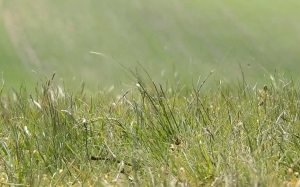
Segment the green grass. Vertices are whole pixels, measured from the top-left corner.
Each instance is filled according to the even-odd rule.
[[[294,81],[277,76],[264,87],[258,87],[242,82],[231,84],[220,82],[212,89],[203,90],[208,77],[188,88],[176,83],[163,86],[152,81],[146,76],[132,73],[134,82],[118,96],[100,90],[89,97],[80,88],[75,92],[67,92],[56,84],[53,77],[44,81],[34,92],[27,91],[25,87],[1,94],[0,144],[0,181],[2,185],[57,186],[162,186],[295,186],[299,170],[299,91]]]
[[[96,2],[91,0],[57,1],[46,0],[42,1],[32,0],[24,2],[8,0],[1,0],[0,5],[1,10],[0,29],[0,51],[1,57],[0,68],[4,75],[8,87],[18,87],[25,80],[28,90],[35,87],[34,81],[37,76],[30,70],[49,76],[56,71],[59,78],[63,78],[67,85],[74,88],[83,78],[88,90],[95,91],[98,83],[101,87],[110,87],[121,88],[120,79],[124,83],[131,83],[122,68],[118,65],[114,59],[118,60],[127,67],[137,67],[137,60],[148,70],[155,80],[160,81],[171,78],[176,70],[182,81],[187,83],[192,79],[196,80],[214,68],[220,79],[230,81],[234,80],[240,75],[239,63],[243,68],[245,73],[249,77],[248,81],[253,83],[262,81],[265,72],[260,65],[270,72],[279,71],[289,75],[297,76],[298,72],[299,54],[299,25],[300,15],[298,10],[300,3],[293,0],[282,1],[260,0],[254,0],[250,2],[241,2],[236,0],[214,1],[182,1],[174,0],[143,2],[136,0],[121,2],[114,0],[104,0]],[[90,50],[105,54],[108,58],[101,56],[90,54]],[[16,76],[16,70],[23,70]]]
[[[91,1],[68,1],[32,0],[28,1],[0,0],[0,56],[1,82],[0,98],[0,185],[23,186],[172,186],[249,186],[295,186],[299,176],[299,91],[298,85],[299,43],[299,3],[292,0],[283,1],[257,0],[243,2],[234,0],[216,1],[199,1],[156,0],[145,2],[130,0],[122,2],[113,0]],[[152,77],[137,74],[123,67],[142,72],[144,67]],[[212,77],[204,78],[211,70],[215,70]],[[50,77],[54,71],[57,77],[48,79],[39,77]],[[91,50],[104,55],[91,54]],[[34,80],[40,80],[37,85]]]

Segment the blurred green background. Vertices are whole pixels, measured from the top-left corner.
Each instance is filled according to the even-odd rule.
[[[89,90],[114,86],[119,88],[131,82],[127,72],[117,61],[129,68],[139,67],[138,61],[156,81],[163,81],[177,77],[183,82],[196,82],[199,76],[204,77],[213,69],[215,78],[231,82],[241,77],[240,64],[248,80],[254,82],[264,80],[267,74],[265,70],[271,73],[276,71],[297,77],[299,72],[300,54],[300,1],[294,0],[279,1],[275,0],[255,0],[251,1],[231,0],[214,0],[210,1],[200,0],[153,0],[149,1],[131,0],[124,1],[110,0],[63,0],[30,0],[26,1],[14,0],[0,0],[1,17],[0,22],[0,68],[7,87],[16,87],[23,83],[28,87],[34,87],[39,78],[44,76],[51,77],[52,73],[56,71],[59,82],[63,80],[67,86],[74,87],[78,86],[83,79]],[[104,55],[90,54],[91,50]]]

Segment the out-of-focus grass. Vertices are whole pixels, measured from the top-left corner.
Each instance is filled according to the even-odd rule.
[[[282,2],[278,1],[261,1],[257,0],[244,2],[234,0],[218,1],[186,1],[170,0],[162,1],[156,0],[144,2],[132,0],[122,2],[113,0],[94,1],[90,0],[82,1],[44,1],[32,0],[24,2],[3,0],[1,8],[2,16],[0,28],[1,39],[0,46],[4,59],[0,61],[1,70],[6,70],[7,83],[20,82],[19,78],[11,79],[9,71],[13,71],[11,64],[16,63],[19,69],[25,69],[27,73],[23,75],[35,77],[29,70],[33,69],[42,74],[51,74],[54,70],[71,86],[73,81],[78,82],[83,78],[90,88],[95,88],[97,83],[103,86],[119,85],[120,81],[127,83],[128,78],[124,74],[123,69],[113,58],[128,67],[136,68],[138,60],[156,80],[161,80],[165,77],[172,77],[176,71],[183,81],[195,79],[213,69],[217,72],[218,78],[229,80],[239,77],[239,63],[249,77],[249,81],[261,81],[265,72],[260,66],[271,72],[279,69],[296,76],[298,71],[299,53],[299,26],[300,15],[298,11],[300,3],[290,0]],[[108,57],[93,55],[88,52],[93,51],[102,53]]]
[[[27,73],[23,66],[21,61],[19,57],[17,56],[15,52],[14,47],[11,43],[10,39],[7,32],[2,19],[0,19],[0,31],[1,35],[0,44],[0,56],[1,58],[0,63],[0,67],[1,79],[8,79],[8,82],[14,86],[18,87],[22,81],[22,80],[26,80],[26,82],[30,82],[31,78],[26,75]]]

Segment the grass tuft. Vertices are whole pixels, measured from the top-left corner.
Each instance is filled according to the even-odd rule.
[[[299,148],[299,94],[295,81],[282,78],[272,79],[269,85],[260,88],[248,86],[245,80],[236,87],[220,81],[215,89],[203,90],[203,86],[209,76],[190,89],[180,87],[179,83],[170,87],[155,83],[149,75],[149,81],[134,73],[135,83],[118,98],[100,91],[90,96],[86,95],[83,90],[84,85],[74,93],[67,93],[65,89],[55,85],[54,80],[55,75],[36,88],[35,94],[29,93],[25,87],[4,93],[1,88],[0,148],[0,185],[57,186],[77,185],[92,186],[297,186],[300,169]]]

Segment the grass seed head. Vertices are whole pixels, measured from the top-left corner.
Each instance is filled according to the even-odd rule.
[[[178,181],[181,183],[186,183],[187,181],[185,169],[182,167],[181,166],[178,170]]]

